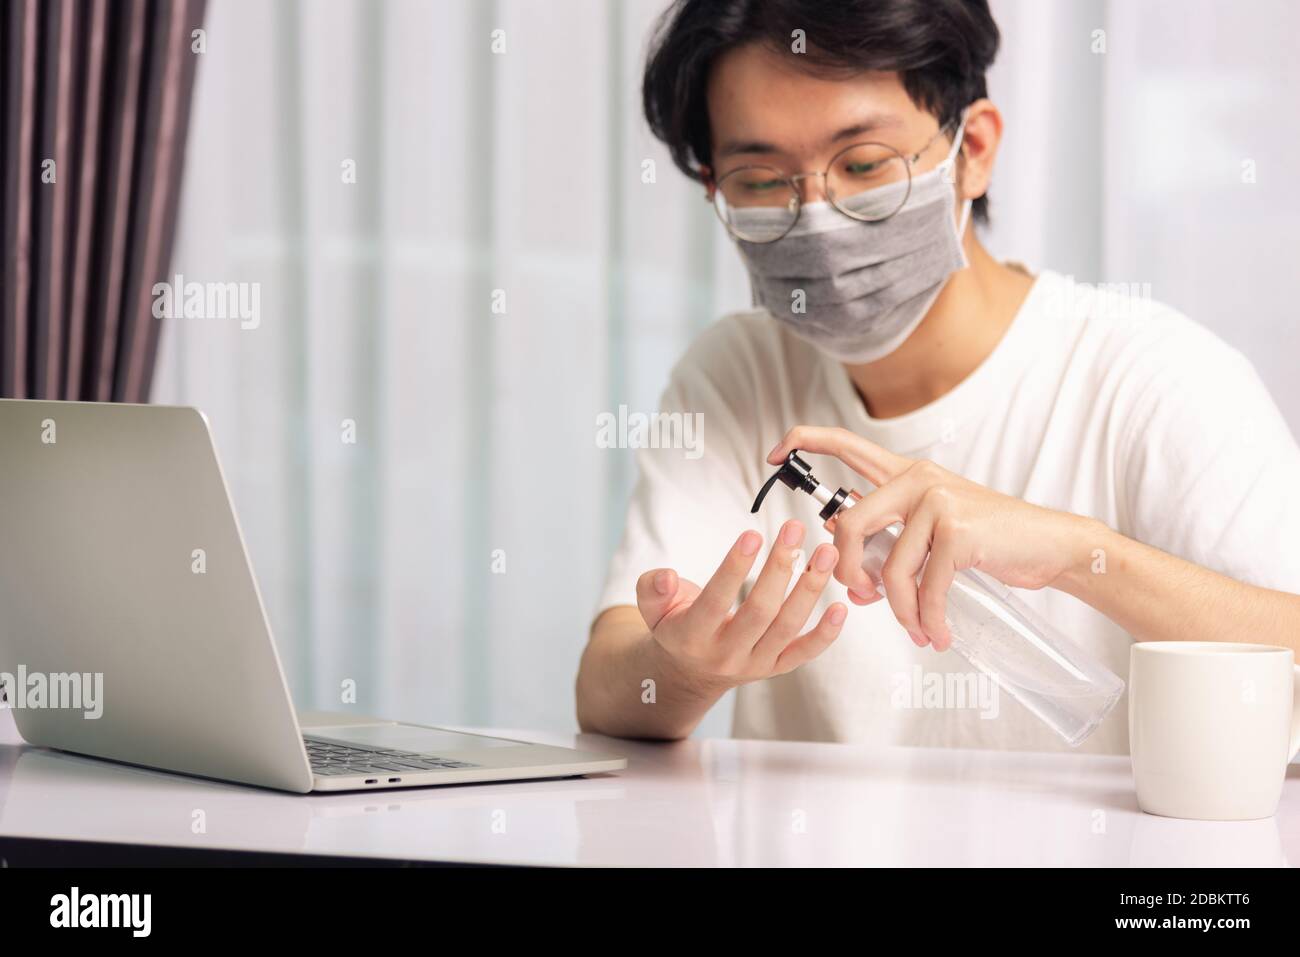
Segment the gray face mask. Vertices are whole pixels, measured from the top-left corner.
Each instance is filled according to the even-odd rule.
[[[970,209],[969,199],[963,206],[960,225],[954,220],[955,191],[952,170],[965,128],[962,122],[947,158],[934,170],[914,178],[904,207],[882,222],[863,222],[850,218],[826,202],[805,203],[792,230],[771,244],[736,241],[751,277],[756,302],[806,341],[840,361],[854,364],[874,361],[896,350],[918,326],[952,273],[968,265],[961,242]],[[864,192],[845,204],[864,214],[895,209],[908,186],[906,181]],[[737,226],[761,229],[772,211],[756,208],[734,210]]]

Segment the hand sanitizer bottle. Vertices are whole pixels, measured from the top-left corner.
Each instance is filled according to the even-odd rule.
[[[1124,681],[1060,633],[998,581],[972,568],[956,574],[948,595],[946,620],[953,637],[951,649],[995,682],[998,687],[1032,712],[1071,746],[1077,746],[1095,730],[1123,693]],[[837,515],[863,498],[859,493],[841,488],[833,493],[814,478],[810,467],[794,450],[761,489],[752,509],[755,513],[776,481],[809,494],[823,506],[820,515],[827,530],[833,532]],[[904,526],[895,522],[865,540],[863,568],[883,593],[881,570]]]

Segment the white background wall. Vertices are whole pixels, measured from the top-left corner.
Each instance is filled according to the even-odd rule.
[[[661,1],[523,0],[416,2],[210,0],[174,269],[190,280],[260,283],[261,326],[243,331],[234,320],[174,320],[166,331],[155,400],[200,405],[211,417],[289,677],[300,706],[339,707],[340,682],[357,681],[359,708],[413,720],[572,728],[573,678],[606,559],[616,540],[632,475],[631,451],[595,448],[595,416],[622,405],[652,411],[671,364],[693,334],[719,314],[750,301],[739,263],[698,190],[677,174],[640,119],[638,81],[644,38]],[[1291,277],[1300,258],[1296,57],[1300,7],[1284,0],[1225,3],[1212,0],[999,0],[1004,50],[989,82],[1008,124],[992,195],[995,224],[987,239],[997,253],[1089,281],[1139,282],[1212,328],[1255,360],[1296,430],[1300,422]],[[727,733],[726,707],[709,717],[704,733]],[[356,421],[357,444],[340,441],[342,420]],[[505,54],[490,53],[494,29],[505,30]],[[492,313],[493,290],[505,290],[506,314]],[[656,182],[642,182],[644,160],[656,162]],[[355,162],[356,183],[341,181],[344,162]],[[1096,29],[1105,30],[1105,53],[1093,52]],[[505,574],[492,572],[494,553],[504,554]],[[1248,159],[1257,181],[1241,180]]]

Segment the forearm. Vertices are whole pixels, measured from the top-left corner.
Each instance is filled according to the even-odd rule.
[[[726,690],[718,686],[706,686],[687,677],[675,666],[652,637],[638,611],[631,607],[616,607],[604,612],[594,625],[579,667],[576,691],[578,724],[585,731],[624,737],[675,739],[687,737]]]
[[[1246,584],[1126,537],[1096,521],[1084,518],[1079,524],[1069,567],[1052,586],[1073,595],[1108,617],[1140,641],[1183,640],[1251,642],[1285,645],[1300,653],[1300,596]]]

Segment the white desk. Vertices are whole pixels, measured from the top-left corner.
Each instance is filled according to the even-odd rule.
[[[631,765],[624,773],[581,779],[299,797],[125,767],[20,745],[8,712],[0,714],[0,835],[197,848],[466,862],[568,865],[878,865],[1264,866],[1300,862],[1300,765],[1291,767],[1280,810],[1274,819],[1241,823],[1188,822],[1148,816],[1137,810],[1127,758],[913,749],[876,750],[843,745],[717,740],[658,745],[581,736],[498,731],[502,735],[628,755]],[[195,833],[199,810],[207,830]]]

